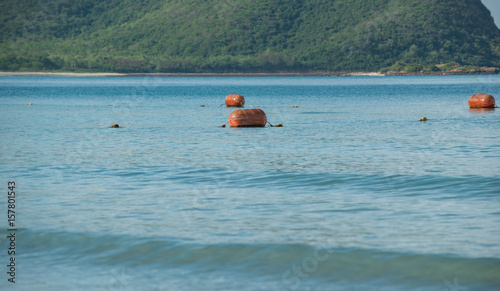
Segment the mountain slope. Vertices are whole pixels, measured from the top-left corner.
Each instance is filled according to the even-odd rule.
[[[71,70],[137,72],[179,72],[290,71],[328,70],[332,71],[375,70],[401,62],[429,65],[442,63],[457,62],[465,65],[500,66],[500,31],[495,25],[489,12],[479,0],[282,0],[147,0],[135,1],[59,0],[46,4],[32,0],[4,0],[0,4],[0,70]]]

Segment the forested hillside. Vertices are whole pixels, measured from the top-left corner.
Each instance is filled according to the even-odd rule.
[[[453,62],[463,65],[486,66],[500,66],[500,31],[495,25],[489,12],[479,0],[236,0],[55,0],[51,1],[33,0],[1,0],[0,5],[0,70],[25,71],[59,70],[64,71],[137,72],[227,72],[332,71],[374,71],[400,63],[428,66]]]

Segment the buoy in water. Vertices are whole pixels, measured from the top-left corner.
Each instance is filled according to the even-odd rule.
[[[245,103],[245,100],[243,96],[238,94],[228,94],[225,100],[226,107],[243,107]]]
[[[426,121],[429,120],[425,117],[423,117],[419,120],[422,121]]]
[[[239,109],[232,112],[228,119],[230,127],[265,127],[267,121],[267,117],[265,113],[260,109]]]
[[[30,105],[34,105],[31,103],[27,104]]]
[[[114,128],[118,128],[121,127],[117,124],[114,124],[110,127]]]
[[[200,105],[200,107],[206,107],[204,105]]]
[[[488,94],[476,94],[472,96],[471,96],[468,102],[470,108],[494,108],[495,106],[495,100],[493,96]]]

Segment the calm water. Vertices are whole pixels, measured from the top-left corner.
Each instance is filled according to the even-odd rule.
[[[16,284],[8,283],[7,194],[0,199],[1,224],[0,289],[37,290],[413,290],[500,290],[500,110],[469,110],[467,102],[471,94],[488,93],[500,98],[500,76],[369,77],[231,78],[112,78],[0,77],[0,181],[5,193],[8,180],[17,182]],[[220,106],[229,92],[245,95],[247,108],[262,108],[272,124],[283,123],[284,128],[221,128],[232,110]],[[117,122],[122,128],[108,128]],[[428,122],[418,121],[426,115]]]

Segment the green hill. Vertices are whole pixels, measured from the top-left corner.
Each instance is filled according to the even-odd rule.
[[[330,71],[375,71],[401,63],[427,66],[455,62],[463,65],[484,66],[500,66],[500,31],[495,25],[489,12],[479,0],[223,0],[106,0],[55,0],[49,2],[36,0],[1,0],[0,5],[0,70],[26,71],[43,70],[123,72],[227,72]]]

